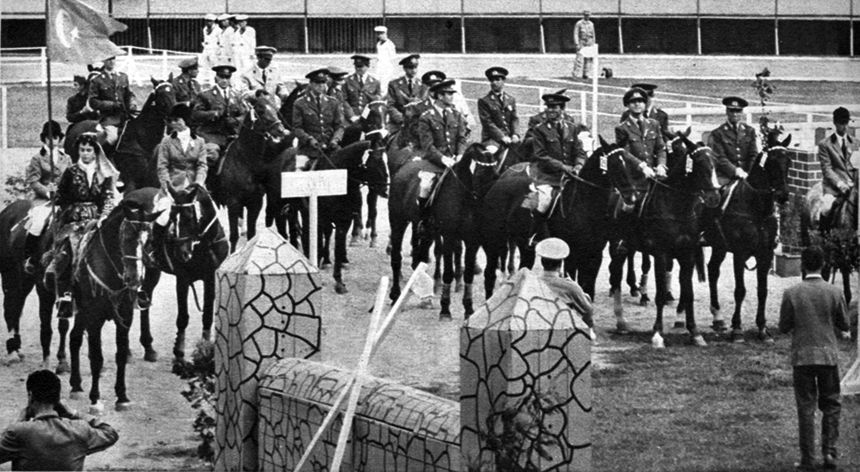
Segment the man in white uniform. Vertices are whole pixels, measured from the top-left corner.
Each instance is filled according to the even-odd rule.
[[[205,77],[200,77],[200,79],[210,82],[213,76],[210,69],[217,63],[218,45],[221,30],[216,23],[217,15],[209,13],[204,16],[205,24],[203,31],[202,52],[199,61],[201,71],[205,71]]]
[[[396,65],[398,61],[396,57],[396,48],[394,44],[387,36],[388,29],[384,26],[378,26],[373,29],[377,34],[377,62],[376,75],[380,82],[382,92],[387,91],[388,82],[393,79],[396,73]]]
[[[237,28],[234,33],[233,38],[233,55],[234,65],[240,73],[246,72],[252,65],[256,47],[256,32],[254,28],[248,25],[248,16],[243,14],[236,15]]]

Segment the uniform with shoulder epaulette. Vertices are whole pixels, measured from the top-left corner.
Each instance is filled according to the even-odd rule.
[[[519,124],[519,119],[517,115],[516,101],[514,97],[504,92],[497,94],[491,91],[485,96],[478,100],[478,106],[479,116],[482,127],[482,142],[485,144],[493,142],[497,145],[501,145],[503,137],[510,137],[517,135],[517,131]]]
[[[198,81],[185,73],[183,73],[173,79],[172,82],[175,90],[176,102],[186,102],[192,105],[201,91],[201,87]]]
[[[299,140],[299,153],[318,158],[318,151],[314,145],[325,146],[333,142],[339,142],[344,135],[344,118],[340,104],[336,98],[324,94],[318,95],[308,91],[294,102],[292,116],[293,132]]]
[[[639,124],[631,117],[615,127],[616,143],[627,150],[634,159],[646,163],[649,167],[666,166],[667,158],[665,144],[660,126],[656,120],[648,118],[642,118],[643,125],[641,129]]]
[[[659,124],[664,141],[673,139],[669,126],[669,118],[667,113],[658,107],[647,108],[643,115],[644,117],[654,119]],[[628,119],[630,114],[628,110],[625,110],[621,115],[619,122],[623,122]]]
[[[122,72],[104,70],[90,80],[88,96],[90,107],[100,113],[100,123],[104,126],[119,126],[132,117],[131,113],[135,111],[134,96],[130,89],[128,76]]]
[[[381,91],[381,85],[379,81],[371,75],[367,74],[360,78],[357,74],[352,74],[347,77],[343,87],[345,93],[346,101],[352,109],[353,116],[360,116],[365,106],[369,103],[380,100],[382,96]]]
[[[545,120],[533,129],[533,156],[534,160],[553,159],[558,160],[565,165],[570,166],[577,171],[583,167],[587,157],[582,144],[578,137],[578,130],[574,125],[564,119],[554,122]]]
[[[207,143],[214,143],[223,149],[232,138],[238,135],[242,118],[247,111],[246,107],[238,92],[231,87],[223,90],[216,85],[198,95],[193,107],[192,118],[198,126],[197,132]]]
[[[463,154],[467,146],[468,129],[464,117],[452,107],[448,107],[443,110],[438,110],[434,104],[422,113],[418,121],[418,136],[421,149],[425,151],[423,158],[443,168],[442,156],[454,157]]]
[[[397,124],[405,124],[408,105],[423,100],[427,95],[428,88],[416,77],[409,78],[403,75],[399,78],[390,82],[389,81],[387,102],[391,121]]]
[[[735,177],[736,167],[740,167],[748,172],[758,153],[757,148],[757,137],[755,129],[746,123],[739,122],[736,129],[726,122],[711,132],[708,141],[708,146],[712,148],[716,157],[715,167],[718,174],[723,177]]]

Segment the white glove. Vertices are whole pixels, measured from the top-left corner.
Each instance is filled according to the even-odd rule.
[[[747,172],[742,169],[743,168],[737,167],[739,168],[736,168],[735,176],[739,179],[746,179],[748,175]]]
[[[667,175],[667,170],[666,166],[662,165],[658,165],[656,169],[656,176],[658,177],[665,178]]]
[[[353,123],[357,122],[360,118],[360,116],[352,116],[350,119],[351,122]]]
[[[443,156],[442,161],[445,166],[449,167],[453,166],[456,162],[455,157]]]
[[[655,172],[651,167],[644,163],[640,165],[640,168],[642,172],[646,178],[654,178],[655,174]]]
[[[502,142],[505,144],[509,144],[513,141],[512,140],[509,136],[505,136],[502,138]]]

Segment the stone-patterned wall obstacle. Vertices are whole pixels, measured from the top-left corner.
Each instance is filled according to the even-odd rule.
[[[217,382],[217,412],[215,470],[258,470],[257,431],[258,408],[257,387],[266,369],[279,358],[308,358],[316,356],[320,350],[321,328],[321,287],[317,280],[318,270],[297,250],[273,230],[264,229],[237,252],[226,259],[216,272],[217,295],[215,358]]]
[[[459,448],[460,440],[459,405],[454,401],[443,399],[428,393],[378,378],[367,377],[360,395],[349,446],[341,470],[361,472],[383,472],[426,471],[453,472],[461,470]],[[313,361],[298,359],[284,359],[271,366],[259,384],[259,470],[276,471],[292,470],[329,410],[332,402],[348,384],[351,372]],[[339,413],[319,443],[304,470],[327,471],[334,453],[343,413]]]
[[[499,287],[495,294],[469,318],[461,329],[460,359],[462,440],[461,445],[463,470],[512,470],[505,465],[516,463],[525,470],[554,471],[591,471],[591,434],[592,414],[591,371],[591,341],[587,327],[579,314],[557,299],[552,290],[533,271],[522,269]],[[531,431],[529,435],[517,434],[523,430]]]

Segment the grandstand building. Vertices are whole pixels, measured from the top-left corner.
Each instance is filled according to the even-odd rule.
[[[129,29],[113,38],[118,44],[186,51],[199,51],[204,13],[247,13],[258,34],[258,43],[272,45],[283,51],[315,53],[374,51],[373,25],[386,24],[399,50],[435,53],[566,53],[574,51],[572,29],[584,8],[591,9],[602,53],[853,56],[860,42],[855,32],[860,0],[440,0],[424,1],[400,0],[187,0],[83,0],[129,25]],[[44,0],[3,1],[0,12],[2,47],[36,47],[44,45]],[[148,45],[148,29],[153,43]]]

